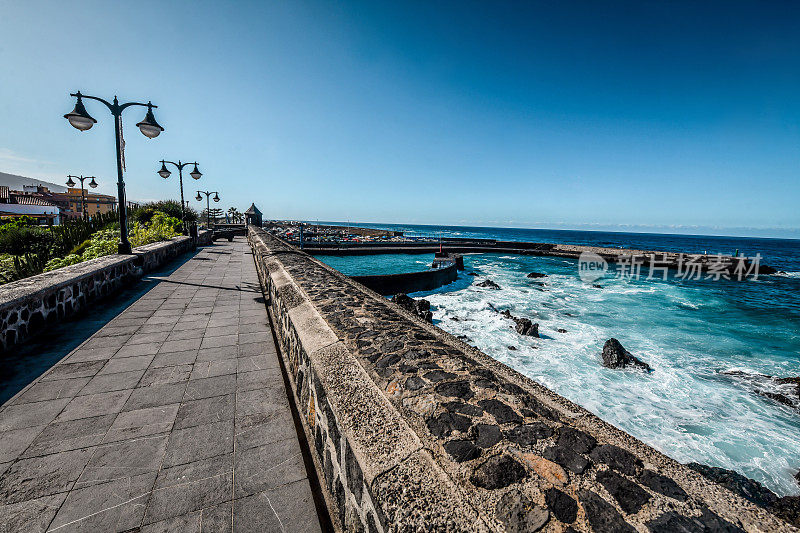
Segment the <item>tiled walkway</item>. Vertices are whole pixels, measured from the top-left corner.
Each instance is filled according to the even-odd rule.
[[[316,531],[320,528],[253,262],[245,239],[238,236],[233,243],[223,242],[203,249],[0,409],[0,533],[47,531],[69,532],[140,531],[223,532]]]

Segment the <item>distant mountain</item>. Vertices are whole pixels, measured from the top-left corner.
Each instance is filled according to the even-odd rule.
[[[39,185],[47,187],[50,191],[57,192],[67,192],[67,187],[66,186],[26,177],[0,172],[0,186],[4,185],[13,190],[22,190],[24,185]]]

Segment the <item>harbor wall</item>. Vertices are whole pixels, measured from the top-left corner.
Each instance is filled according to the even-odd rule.
[[[131,255],[111,255],[72,265],[3,285],[0,289],[0,351],[5,351],[46,328],[51,323],[62,320],[89,309],[94,302],[106,297],[135,282],[145,274],[192,250],[195,244],[190,237],[182,236],[167,241],[155,243],[136,248]],[[198,235],[197,245],[206,245],[211,243],[211,231],[201,231]]]
[[[373,291],[255,226],[249,227],[248,238],[289,381],[334,527],[342,531],[537,531],[680,531],[792,531],[791,527],[760,508],[671,459],[564,398],[430,324],[424,322]]]
[[[382,295],[387,296],[402,293],[409,293],[433,290],[456,280],[458,275],[457,263],[453,262],[448,265],[440,268],[417,272],[377,275],[351,276],[353,280]]]

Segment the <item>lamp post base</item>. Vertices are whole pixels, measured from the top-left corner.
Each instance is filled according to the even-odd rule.
[[[119,243],[118,246],[118,254],[121,255],[129,255],[132,253],[132,249],[129,243]]]

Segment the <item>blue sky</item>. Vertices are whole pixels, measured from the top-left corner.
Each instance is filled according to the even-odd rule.
[[[164,134],[148,141],[135,127],[143,113],[135,107],[125,114],[128,198],[142,200],[177,196],[177,180],[157,177],[158,159],[197,159],[205,177],[186,188],[220,190],[221,206],[244,209],[254,200],[268,217],[280,218],[763,235],[800,237],[800,7],[791,2],[341,2],[23,2],[0,0],[0,61],[3,71],[0,87],[0,171],[62,182],[67,173],[97,175],[101,192],[115,193],[112,116],[95,102],[86,105],[99,124],[85,134],[72,129],[62,117],[75,104],[67,94],[76,90],[108,98],[154,101]]]

